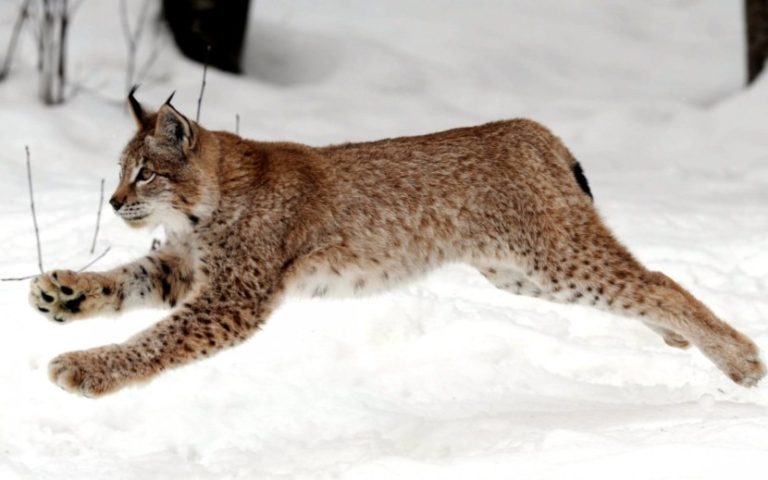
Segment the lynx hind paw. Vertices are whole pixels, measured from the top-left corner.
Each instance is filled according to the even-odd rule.
[[[757,356],[750,356],[735,364],[729,365],[727,372],[728,376],[736,383],[745,387],[755,387],[766,374],[766,367]]]
[[[35,278],[31,281],[29,299],[31,305],[50,319],[59,323],[64,323],[76,318],[83,317],[97,308],[99,303],[97,299],[102,298],[111,292],[109,288],[100,288],[84,278],[83,274],[65,270],[59,270],[46,273]]]
[[[744,387],[755,387],[766,374],[766,368],[760,358],[758,347],[748,338],[737,331],[725,341],[711,350],[712,359],[731,380]]]

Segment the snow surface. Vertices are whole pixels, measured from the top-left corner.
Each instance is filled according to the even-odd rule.
[[[768,391],[765,385],[749,390],[735,386],[696,350],[680,351],[666,347],[657,335],[635,322],[583,307],[557,305],[501,293],[468,267],[450,266],[395,292],[358,300],[297,300],[287,303],[250,342],[205,361],[162,375],[152,383],[97,400],[76,397],[54,387],[46,377],[46,362],[58,353],[120,341],[164,316],[159,310],[60,326],[48,322],[26,305],[27,282],[0,283],[0,305],[6,329],[0,341],[0,479],[193,478],[325,479],[466,478],[718,479],[760,475],[768,465]],[[643,262],[676,278],[724,318],[768,350],[768,141],[768,78],[744,90],[741,0],[450,1],[255,1],[244,78],[210,70],[201,121],[210,128],[233,129],[237,112],[244,136],[321,144],[425,132],[521,115],[541,120],[562,137],[585,166],[599,208],[612,228]],[[45,268],[78,268],[88,261],[101,177],[107,178],[107,193],[116,186],[118,152],[133,130],[122,104],[125,53],[115,1],[85,1],[73,21],[70,60],[79,92],[65,107],[45,108],[37,103],[32,38],[26,35],[13,75],[0,88],[0,277],[36,273],[36,256],[28,205],[23,146],[31,148]],[[173,89],[177,106],[193,117],[202,70],[167,47],[138,95],[147,105],[159,105]],[[97,266],[107,268],[146,253],[154,233],[132,231],[105,209],[98,249],[113,248]],[[0,39],[7,40],[18,1],[0,4]]]

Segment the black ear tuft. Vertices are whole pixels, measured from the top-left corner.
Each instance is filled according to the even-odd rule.
[[[165,105],[171,105],[171,102],[175,94],[175,91],[173,91],[168,98],[165,103]]]
[[[130,90],[128,96],[128,100],[131,114],[138,128],[141,129],[145,127],[147,122],[147,116],[139,102],[135,99],[134,95],[140,85],[136,84]]]

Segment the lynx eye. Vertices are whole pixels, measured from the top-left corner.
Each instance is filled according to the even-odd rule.
[[[149,169],[145,167],[142,167],[136,177],[138,181],[147,182],[151,181],[156,176],[155,172],[154,172]]]

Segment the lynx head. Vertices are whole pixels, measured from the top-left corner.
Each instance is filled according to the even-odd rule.
[[[211,214],[218,198],[214,162],[207,161],[204,145],[207,131],[180,113],[170,103],[173,95],[155,112],[146,112],[134,97],[135,86],[128,96],[130,110],[138,130],[125,148],[120,159],[120,182],[110,201],[117,214],[132,227],[163,225],[168,233],[180,233],[190,230],[197,223]]]

